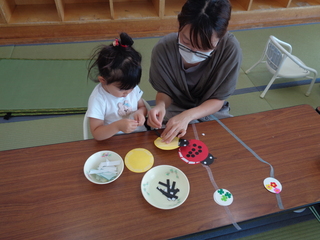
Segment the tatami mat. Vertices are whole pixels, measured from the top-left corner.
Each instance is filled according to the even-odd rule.
[[[0,110],[58,108],[69,108],[86,107],[88,98],[95,85],[92,81],[87,81],[87,72],[88,60],[92,54],[94,49],[102,44],[110,44],[111,40],[104,42],[74,43],[18,46],[13,47],[9,46],[0,47],[0,75],[2,80],[0,82]],[[144,91],[144,98],[147,100],[154,100],[155,92],[148,82],[148,73],[150,64],[151,50],[159,38],[136,39],[135,48],[142,54],[143,58],[142,63],[143,67],[142,78],[140,86]]]
[[[252,93],[243,94],[239,95],[235,95],[231,96],[228,100],[230,104],[231,108],[230,112],[233,116],[237,116],[249,114],[259,112],[270,110],[272,110],[272,108],[266,100],[260,98],[258,92],[254,92]]]
[[[112,41],[100,42],[67,43],[13,46],[6,46],[0,47],[0,74],[1,78],[0,85],[0,110],[24,109],[65,108],[82,108],[87,106],[87,100],[95,84],[87,80],[87,70],[88,60],[96,47],[102,44],[110,44]],[[320,62],[320,54],[316,51],[320,38],[320,24],[301,25],[251,30],[233,31],[240,42],[243,52],[243,61],[237,89],[265,86],[272,76],[265,69],[263,65],[258,66],[249,74],[245,76],[244,71],[259,59],[261,55],[268,37],[271,34],[291,43],[295,54],[301,57],[306,63],[320,71],[320,65],[315,63]],[[134,46],[143,56],[142,68],[143,72],[140,86],[144,93],[144,98],[148,101],[154,100],[155,92],[148,81],[148,73],[150,65],[151,50],[160,38],[140,38],[135,40]],[[278,79],[277,83],[293,81],[291,79]],[[310,104],[315,107],[318,99],[313,99]],[[316,84],[314,92],[319,92],[319,84]],[[242,115],[253,111],[249,109],[249,111],[242,111]],[[297,93],[304,88],[297,87]],[[269,91],[265,100],[270,99]]]
[[[315,240],[319,239],[320,233],[320,224],[318,220],[314,219],[315,220],[311,220],[297,224],[295,224],[277,229],[270,231],[265,232],[241,238],[238,238],[238,240],[303,240]]]
[[[75,59],[80,60],[84,60],[89,59],[92,53],[93,49],[97,46],[101,44],[110,44],[110,40],[105,42],[94,42],[72,43],[67,43],[47,44],[31,45],[27,45],[15,46],[15,47],[12,53],[11,58],[16,59],[40,59],[73,60]]]
[[[87,105],[87,96],[89,96],[95,84],[90,81],[86,81],[84,76],[87,74],[86,67],[86,61],[80,60],[76,61],[50,60],[16,60],[6,59],[0,61],[1,91],[0,89],[1,97],[0,109],[42,109],[46,108],[50,109],[57,108],[72,108],[83,107]]]
[[[12,54],[12,52],[14,48],[14,46],[0,46],[0,60],[1,62],[1,58],[10,58]]]
[[[24,148],[29,147],[46,145],[58,143],[69,142],[79,140],[83,140],[82,126],[83,118],[83,114],[79,115],[76,115],[35,120],[18,122],[12,123],[0,124],[1,141],[0,142],[0,151],[5,150],[19,148]]]

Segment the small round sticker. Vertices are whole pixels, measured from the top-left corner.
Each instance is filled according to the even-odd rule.
[[[267,177],[269,178],[264,179],[263,183],[265,188],[269,191],[273,193],[279,194],[282,190],[282,186],[280,182],[276,179],[271,177]]]
[[[128,169],[133,172],[138,173],[144,172],[148,170],[152,167],[154,162],[154,158],[151,152],[146,149],[142,148],[135,148],[128,152],[125,157],[125,164]]]
[[[216,203],[222,206],[227,206],[231,204],[232,204],[233,200],[233,195],[228,190],[224,189],[219,189],[214,192],[213,197]]]

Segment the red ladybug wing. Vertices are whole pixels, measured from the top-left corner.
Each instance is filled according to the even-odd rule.
[[[204,160],[208,157],[209,152],[207,147],[202,141],[194,139],[190,140],[188,146],[182,147],[179,148],[179,155],[181,159],[189,164],[197,164]]]

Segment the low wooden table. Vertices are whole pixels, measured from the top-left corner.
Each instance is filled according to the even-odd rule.
[[[188,165],[179,158],[177,150],[165,151],[156,148],[153,143],[157,136],[153,131],[116,136],[109,140],[101,142],[88,140],[0,152],[0,230],[2,239],[165,239],[184,235],[232,224],[224,208],[216,204],[213,198],[214,189],[209,179],[206,169],[201,165]],[[292,107],[225,119],[221,121],[261,157],[273,165],[276,177],[283,185],[281,196],[285,210],[320,202],[320,116],[308,105]],[[241,226],[241,222],[247,220],[282,211],[278,207],[275,195],[267,191],[263,185],[263,179],[269,176],[270,167],[258,160],[215,121],[195,124],[200,140],[207,145],[211,153],[217,158],[210,167],[218,187],[228,189],[234,196],[234,202],[228,207],[236,222]],[[115,151],[124,158],[127,152],[138,147],[147,148],[154,156],[154,166],[165,164],[177,167],[187,175],[190,183],[190,195],[184,204],[172,210],[160,210],[147,203],[143,197],[140,188],[143,173],[133,173],[126,168],[120,178],[111,184],[103,185],[96,185],[88,181],[83,174],[83,165],[87,158],[94,153],[103,150]],[[185,139],[195,139],[194,131],[190,125]]]

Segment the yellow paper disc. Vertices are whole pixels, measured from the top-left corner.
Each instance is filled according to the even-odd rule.
[[[171,150],[176,149],[180,146],[178,145],[179,143],[179,138],[176,137],[169,143],[168,144],[164,142],[162,142],[162,138],[158,137],[154,142],[155,146],[159,148],[159,149],[166,150]]]
[[[137,149],[133,149],[126,154],[125,159],[125,164],[128,169],[133,172],[139,173],[144,172],[148,170],[152,167],[154,162],[154,158],[151,152],[146,149],[142,148],[135,148]]]

